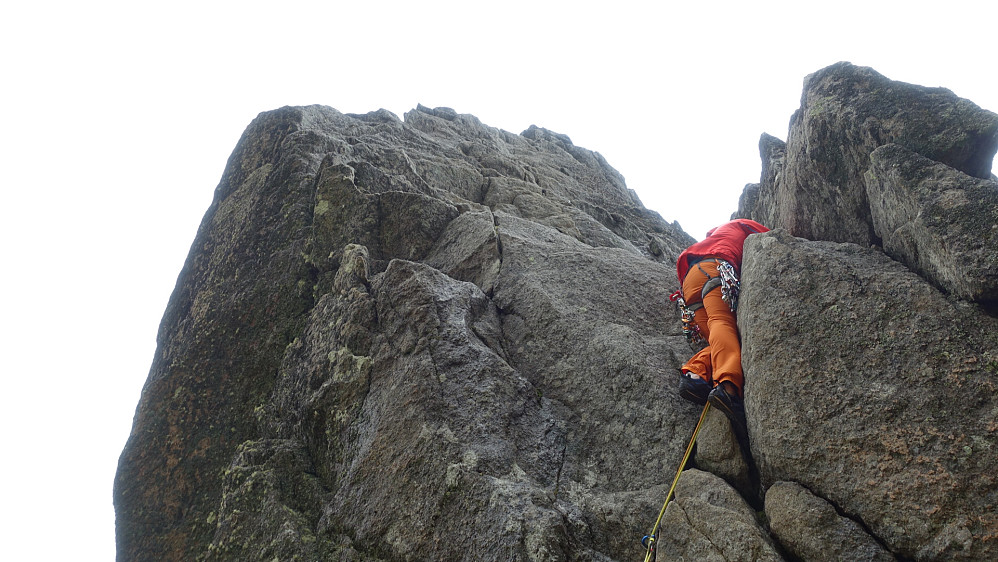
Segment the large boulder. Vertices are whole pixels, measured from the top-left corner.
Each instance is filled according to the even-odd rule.
[[[299,133],[305,115],[285,111],[252,123],[233,152],[165,312],[157,338],[157,350],[138,405],[129,442],[120,456],[114,494],[119,560],[191,560],[207,546],[219,522],[213,517],[221,501],[222,475],[244,443],[259,436],[253,416],[254,407],[268,400],[285,348],[301,330],[313,302],[314,269],[302,257],[307,248],[303,232],[311,228],[314,206],[307,200],[315,191],[310,167],[318,166],[326,139],[319,137],[304,138]],[[297,136],[291,151],[284,144]]]
[[[995,470],[994,435],[998,410],[998,321],[971,304],[952,300],[917,275],[878,251],[853,244],[806,241],[780,230],[750,237],[745,246],[743,289],[738,318],[743,337],[743,360],[747,380],[745,394],[751,447],[764,487],[783,481],[801,484],[867,528],[896,555],[923,560],[981,560],[998,558],[998,477]]]

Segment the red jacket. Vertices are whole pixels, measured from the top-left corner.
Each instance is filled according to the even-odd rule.
[[[677,262],[677,273],[681,285],[691,266],[702,258],[711,257],[716,257],[729,262],[739,271],[741,266],[744,240],[751,234],[770,231],[760,223],[747,219],[736,219],[708,231],[706,239],[692,245],[681,253]]]

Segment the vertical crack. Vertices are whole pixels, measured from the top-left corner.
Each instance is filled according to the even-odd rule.
[[[494,211],[490,208],[488,208],[493,219],[494,231],[496,242],[496,247],[499,263],[499,273],[501,274],[503,262],[503,247],[499,225],[499,220]],[[492,289],[494,290],[494,285]]]
[[[806,490],[815,497],[825,502],[833,508],[837,515],[854,523],[874,541],[882,547],[887,552],[895,556],[900,561],[904,562],[912,559],[901,555],[897,553],[886,543],[884,539],[877,535],[869,525],[857,514],[854,515],[848,512],[841,506],[833,500],[818,493],[810,487],[800,482],[794,482]]]
[[[554,491],[554,500],[557,501],[559,496],[560,488],[560,483],[562,472],[564,467],[567,448],[567,437],[562,446],[561,451],[558,467],[556,475],[556,479]]]

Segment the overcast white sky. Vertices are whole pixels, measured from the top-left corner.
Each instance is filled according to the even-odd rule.
[[[575,144],[602,153],[648,206],[697,237],[729,216],[744,185],[759,179],[758,136],[765,131],[785,140],[790,116],[799,105],[803,76],[840,60],[871,67],[893,79],[949,89],[992,111],[998,111],[994,4],[968,1],[932,2],[724,2],[576,1],[507,0],[487,9],[472,1],[350,2],[105,2],[8,2],[0,10],[0,70],[3,128],[0,141],[4,258],[0,348],[4,388],[0,420],[4,433],[0,558],[11,560],[111,560],[115,554],[111,482],[153,354],[158,323],[226,161],[246,125],[260,112],[286,105],[321,104],[358,114],[386,107],[400,116],[420,103],[474,114],[486,124],[517,133],[534,124],[570,136]]]

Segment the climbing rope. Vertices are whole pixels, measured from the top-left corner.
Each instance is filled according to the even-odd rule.
[[[642,544],[646,549],[646,555],[643,562],[654,562],[656,555],[656,544],[658,530],[666,509],[675,491],[678,481],[695,445],[696,439],[710,406],[709,401],[704,407],[694,431],[667,495],[664,503],[652,528],[651,532],[642,539]]]

